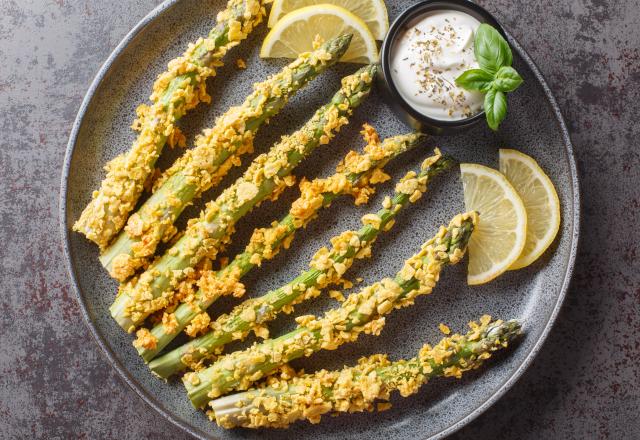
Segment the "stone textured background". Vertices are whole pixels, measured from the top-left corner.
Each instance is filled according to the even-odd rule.
[[[60,173],[68,135],[82,98],[102,62],[131,27],[160,1],[156,0],[0,0],[0,244],[0,335],[0,438],[107,438],[130,439],[184,438],[184,434],[154,413],[119,380],[99,352],[83,322],[65,271],[57,219]],[[485,0],[480,2],[493,12],[532,55],[555,92],[572,132],[582,181],[583,207],[582,241],[573,285],[556,325],[538,357],[524,377],[493,407],[454,438],[547,439],[640,439],[640,267],[638,263],[640,195],[640,153],[638,149],[640,102],[640,13],[636,0],[590,0],[568,1]]]

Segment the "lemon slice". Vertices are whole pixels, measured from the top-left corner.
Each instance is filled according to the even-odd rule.
[[[512,270],[528,266],[541,256],[552,243],[558,232],[561,220],[559,199],[553,183],[540,167],[534,159],[527,155],[512,149],[501,149],[499,153],[499,164],[500,170],[515,188],[522,199],[527,212],[528,224],[526,242],[522,253],[510,268]]]
[[[378,58],[378,52],[375,39],[365,23],[355,15],[342,7],[328,4],[321,4],[301,8],[289,13],[280,19],[267,35],[261,47],[260,56],[264,58],[296,58],[300,53],[313,50],[313,44],[315,37],[319,35],[324,41],[346,34],[352,34],[353,37],[348,49],[341,61],[366,64],[377,62]]]
[[[313,5],[324,4],[330,4],[342,7],[351,12],[363,20],[371,31],[376,40],[383,40],[389,28],[388,16],[386,6],[383,0],[275,0],[272,5],[267,27],[271,28],[275,26],[278,20],[288,13],[300,8]]]
[[[469,260],[467,280],[470,285],[483,284],[492,280],[510,268],[519,257],[525,245],[527,229],[527,215],[524,204],[517,192],[504,175],[493,169],[478,164],[460,164],[463,185],[465,206],[467,211],[474,210],[480,213],[479,222],[471,237],[469,244]]]

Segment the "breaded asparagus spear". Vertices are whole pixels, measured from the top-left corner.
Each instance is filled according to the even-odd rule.
[[[397,185],[395,198],[385,198],[383,209],[374,214],[368,214],[363,217],[364,226],[359,231],[347,231],[331,239],[332,249],[323,248],[317,252],[310,264],[311,268],[301,274],[285,285],[260,297],[249,299],[237,306],[228,314],[220,316],[211,326],[211,331],[181,346],[151,362],[149,366],[153,372],[161,377],[168,377],[185,369],[189,366],[196,366],[203,359],[219,353],[223,346],[234,340],[243,339],[251,331],[266,337],[265,323],[271,321],[281,312],[290,312],[293,305],[317,296],[326,286],[339,282],[342,276],[351,266],[356,259],[370,256],[372,246],[378,236],[392,227],[399,212],[411,201],[416,202],[427,189],[429,180],[450,167],[452,161],[444,156],[436,149],[435,154],[424,161],[419,173],[409,172]],[[149,336],[142,334],[140,341],[147,341]]]
[[[254,139],[261,125],[280,111],[291,97],[306,84],[339,60],[349,46],[351,35],[345,35],[326,42],[315,51],[303,54],[277,74],[254,86],[254,92],[248,96],[242,105],[230,109],[216,121],[214,128],[207,130],[196,141],[196,147],[188,151],[170,167],[156,183],[157,189],[138,211],[129,218],[126,228],[100,258],[103,265],[115,279],[123,281],[134,274],[135,270],[143,266],[154,253],[158,244],[171,238],[176,230],[174,223],[187,205],[221,180],[232,166],[241,164],[239,157],[252,151]]]
[[[211,320],[205,311],[219,298],[226,295],[243,296],[245,289],[240,279],[256,266],[260,266],[263,261],[273,259],[279,252],[282,247],[288,248],[297,230],[306,226],[316,215],[321,208],[329,206],[334,199],[342,194],[353,194],[356,199],[356,204],[365,203],[374,190],[371,185],[385,181],[389,178],[381,169],[389,161],[419,144],[423,136],[417,133],[396,136],[380,141],[373,127],[366,124],[362,133],[367,144],[362,155],[351,150],[340,164],[335,174],[327,178],[319,178],[310,182],[305,180],[301,182],[301,196],[293,202],[290,211],[284,218],[267,228],[256,228],[244,252],[236,256],[230,264],[217,272],[208,271],[203,274],[199,282],[200,288],[193,296],[189,295],[187,300],[178,306],[174,313],[165,313],[161,322],[150,331],[146,329],[137,330],[139,338],[135,342],[138,352],[146,362],[150,361],[187,326],[187,333],[193,336],[201,329],[206,328]]]
[[[206,80],[216,74],[216,68],[222,65],[221,60],[228,50],[238,44],[262,21],[265,13],[262,0],[229,0],[226,8],[217,15],[217,23],[206,38],[201,38],[189,47],[184,55],[171,61],[168,66],[168,70],[159,76],[154,85],[151,106],[141,105],[138,109],[138,119],[133,126],[141,132],[129,151],[116,157],[106,166],[107,176],[73,228],[104,249],[121,229],[142,193],[144,184],[153,173],[155,163],[167,141],[171,144],[179,143],[180,135],[175,124],[185,113],[196,107],[199,102],[211,102],[206,90]]]
[[[521,325],[515,320],[504,322],[500,320],[492,321],[490,316],[485,315],[477,322],[469,322],[471,331],[464,335],[457,334],[444,338],[433,348],[428,343],[420,349],[418,355],[412,359],[390,362],[386,355],[375,355],[360,359],[358,365],[337,371],[322,370],[312,374],[297,374],[290,368],[283,369],[283,378],[271,377],[268,382],[254,390],[222,397],[211,402],[209,416],[224,428],[242,427],[253,428],[285,428],[296,421],[305,419],[313,423],[319,423],[323,414],[331,414],[373,411],[377,400],[388,401],[392,392],[398,390],[403,397],[416,393],[420,387],[435,377],[461,377],[463,372],[479,368],[494,352],[507,347],[521,332]],[[378,402],[378,411],[391,407],[389,403]]]
[[[139,277],[124,285],[110,310],[112,315],[124,330],[131,331],[151,313],[166,307],[171,302],[174,290],[182,280],[193,273],[195,266],[205,257],[214,259],[221,246],[228,242],[236,221],[265,199],[280,192],[285,186],[293,183],[290,173],[301,161],[317,147],[329,143],[339,129],[348,122],[348,117],[369,93],[376,69],[375,64],[360,69],[355,73],[343,78],[342,86],[329,103],[319,109],[303,127],[292,135],[285,137],[267,153],[257,157],[241,178],[223,192],[216,200],[209,203],[197,219],[192,219],[184,235],[161,257],[157,260]]]
[[[198,408],[204,408],[210,400],[235,390],[246,390],[255,382],[291,360],[306,356],[323,349],[332,350],[347,342],[355,341],[361,333],[378,334],[382,330],[385,320],[384,316],[394,309],[412,305],[416,296],[430,293],[438,280],[443,267],[460,261],[464,255],[470,236],[477,222],[477,213],[458,214],[447,227],[442,226],[435,236],[424,244],[420,252],[407,260],[394,279],[386,278],[351,295],[337,308],[329,311],[321,318],[309,315],[296,318],[298,325],[296,329],[275,339],[269,339],[248,349],[223,356],[209,367],[197,372],[185,374],[183,380],[192,404]]]

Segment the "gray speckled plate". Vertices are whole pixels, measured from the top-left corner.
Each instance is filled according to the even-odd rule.
[[[516,65],[526,84],[510,97],[508,118],[497,135],[481,125],[461,135],[432,139],[430,146],[395,161],[387,169],[395,178],[416,167],[436,144],[459,160],[497,165],[497,148],[504,146],[520,149],[536,158],[557,186],[562,205],[563,223],[555,244],[538,262],[524,270],[508,273],[486,286],[471,288],[465,285],[465,264],[447,269],[432,296],[420,298],[415,306],[392,313],[381,337],[364,337],[333,352],[322,352],[294,364],[312,370],[318,367],[335,368],[368,354],[388,351],[393,358],[411,356],[424,342],[439,340],[437,325],[443,321],[456,330],[463,330],[467,322],[487,313],[500,318],[518,318],[523,322],[527,335],[517,347],[489,362],[486,368],[466,375],[462,380],[435,380],[410,398],[393,400],[393,409],[379,414],[358,414],[326,419],[320,424],[297,423],[290,431],[224,431],[208,421],[205,414],[192,408],[179,381],[165,383],[153,377],[131,346],[131,335],[124,334],[108,314],[117,287],[100,266],[97,248],[69,229],[103,178],[103,164],[128,147],[135,136],[130,127],[136,106],[148,98],[153,80],[170,60],[182,52],[187,43],[206,33],[224,0],[168,0],[146,17],[119,45],[101,69],[82,104],[69,141],[61,190],[61,224],[70,271],[87,323],[110,362],[122,377],[154,410],[193,435],[204,438],[391,439],[440,438],[463,426],[490,406],[517,380],[539,349],[556,316],[569,283],[576,253],[579,219],[579,195],[575,162],[566,128],[553,97],[531,60],[515,41]],[[373,259],[355,264],[349,275],[371,281],[394,274],[400,266],[441,224],[463,208],[460,174],[455,170],[434,182],[428,195],[401,215],[392,233],[383,236],[375,246]],[[391,182],[381,187],[369,206],[356,208],[344,199],[320,214],[320,218],[296,238],[291,248],[245,279],[250,297],[279,285],[304,268],[315,250],[344,229],[358,228],[360,215],[378,207],[383,196],[393,191]],[[190,144],[196,134],[230,106],[241,102],[254,82],[279,69],[286,62],[259,60],[258,47],[266,31],[264,25],[246,42],[232,52],[208,88],[214,99],[212,106],[202,105],[181,122]],[[317,152],[296,171],[297,176],[327,176],[348,149],[361,147],[358,131],[365,120],[373,124],[385,136],[407,131],[374,92],[354,116],[351,124],[329,146]],[[294,130],[337,89],[340,77],[356,69],[351,65],[339,65],[300,93],[256,138],[256,152],[263,152],[282,134]],[[283,215],[296,192],[290,189],[278,202],[265,204],[239,223],[230,255],[244,246],[253,228]],[[319,298],[298,308],[297,313],[318,312],[332,304],[332,300]],[[396,16],[411,3],[388,0],[390,19]],[[292,316],[273,324],[274,335],[292,326]],[[206,199],[213,197],[242,171],[237,168]],[[180,152],[168,150],[159,163],[165,168]],[[236,70],[234,60],[237,56],[249,60],[247,71]],[[213,315],[229,310],[234,301],[216,303]],[[183,220],[196,214],[199,204],[182,216]]]

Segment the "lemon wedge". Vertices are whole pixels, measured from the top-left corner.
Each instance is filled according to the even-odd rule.
[[[318,35],[324,41],[346,34],[352,34],[353,38],[347,51],[340,61],[366,64],[378,62],[378,53],[375,38],[365,23],[355,15],[342,7],[329,4],[321,4],[297,9],[287,14],[278,21],[268,34],[263,42],[260,53],[261,58],[296,58],[300,53],[313,50],[313,43]]]
[[[521,254],[526,242],[527,228],[527,213],[523,202],[516,190],[502,173],[486,166],[466,163],[460,166],[463,185],[465,206],[467,211],[474,210],[480,213],[479,222],[471,237],[468,249],[469,259],[467,281],[469,285],[477,285],[486,283],[494,279],[511,267]]]
[[[270,28],[274,27],[279,19],[285,15],[293,11],[304,7],[321,4],[330,4],[342,7],[355,15],[364,21],[374,36],[376,40],[383,40],[389,28],[389,23],[386,5],[383,0],[274,0],[269,17],[268,26]]]
[[[528,266],[541,256],[551,244],[558,233],[561,219],[559,199],[553,183],[532,157],[515,150],[502,148],[499,152],[499,166],[500,170],[514,187],[522,199],[527,213],[528,225],[525,245],[520,257],[510,266],[511,270],[519,269]]]

